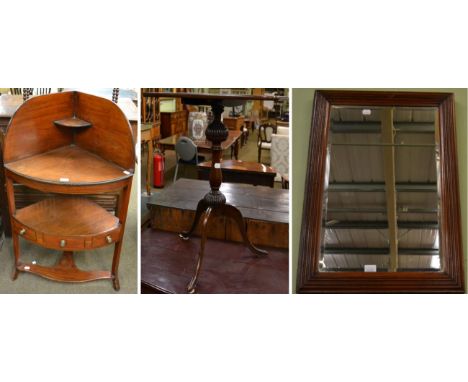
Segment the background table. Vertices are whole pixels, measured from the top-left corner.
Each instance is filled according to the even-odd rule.
[[[247,162],[239,160],[223,160],[221,163],[222,174],[224,182],[235,183],[242,183],[272,187],[274,186],[274,179],[276,175],[276,170],[273,168],[257,162]],[[197,164],[198,174],[198,178],[202,180],[208,180],[212,162],[210,161]]]

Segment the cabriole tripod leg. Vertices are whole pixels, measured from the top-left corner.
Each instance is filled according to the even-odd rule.
[[[224,215],[234,220],[238,227],[240,231],[243,238],[244,244],[257,256],[261,256],[268,255],[267,251],[259,249],[252,244],[247,235],[246,226],[244,220],[240,211],[236,207],[227,204],[223,206],[224,210]]]
[[[205,202],[202,198],[198,203],[194,219],[191,227],[188,231],[184,231],[179,234],[179,238],[180,237],[185,240],[188,240],[190,236],[194,231],[196,228],[202,214],[206,209],[207,207]]]
[[[201,233],[201,237],[200,248],[196,268],[195,274],[190,282],[187,287],[188,293],[195,293],[195,290],[199,275],[203,259],[204,254],[204,250],[207,237],[207,225],[212,211],[212,207],[208,207],[204,213],[204,217],[202,221]]]

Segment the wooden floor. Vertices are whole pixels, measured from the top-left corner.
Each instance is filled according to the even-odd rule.
[[[268,256],[261,258],[257,258],[246,248],[241,244],[212,239],[209,239],[206,244],[204,261],[196,293],[288,293],[289,284],[288,255],[288,250],[266,248],[269,252]],[[186,287],[194,272],[200,239],[195,237],[187,241],[180,239],[177,234],[148,228],[142,230],[141,239],[141,279],[142,293],[186,293]]]

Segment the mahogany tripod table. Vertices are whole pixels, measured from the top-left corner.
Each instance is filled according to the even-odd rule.
[[[267,96],[243,95],[222,95],[187,93],[149,92],[145,92],[142,96],[149,97],[158,97],[181,98],[183,103],[187,105],[206,105],[211,106],[213,116],[213,120],[208,126],[205,132],[207,140],[211,142],[212,161],[209,178],[210,190],[198,203],[194,220],[189,230],[181,232],[178,236],[187,241],[196,228],[199,222],[201,222],[201,237],[200,248],[195,272],[186,289],[190,294],[195,292],[198,279],[201,270],[207,236],[207,228],[209,220],[214,216],[223,216],[234,220],[240,231],[245,245],[257,256],[267,255],[268,252],[260,249],[252,244],[247,235],[246,227],[241,213],[236,207],[226,203],[226,196],[219,190],[222,183],[222,173],[220,163],[223,151],[222,146],[222,142],[228,138],[228,130],[222,122],[221,117],[225,106],[230,107],[239,106],[250,100],[278,100],[285,97]]]

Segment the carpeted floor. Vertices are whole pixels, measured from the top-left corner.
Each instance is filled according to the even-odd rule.
[[[11,276],[14,262],[13,258],[11,238],[6,238],[0,251],[0,293],[120,293],[137,293],[138,268],[137,245],[137,176],[134,176],[132,191],[128,213],[119,269],[119,276],[121,288],[119,292],[114,292],[111,280],[101,280],[84,283],[64,283],[52,281],[35,275],[21,272],[16,280],[12,281]],[[110,270],[111,268],[114,244],[106,247],[91,251],[75,252],[75,259],[77,266],[83,269],[95,269]],[[54,265],[62,252],[45,249],[20,238],[21,258],[28,262],[35,260],[39,265]],[[135,175],[139,169],[138,165],[135,170]]]
[[[209,239],[206,244],[204,260],[197,287],[197,293],[288,293],[289,286],[288,257],[288,250],[276,248],[261,248],[268,251],[268,255],[257,257],[243,244],[223,240]],[[142,293],[187,293],[187,284],[194,275],[200,238],[194,236],[189,240],[181,240],[176,234],[169,232],[157,231],[150,228],[142,229],[141,237],[142,253],[141,263],[142,269],[141,275]]]

